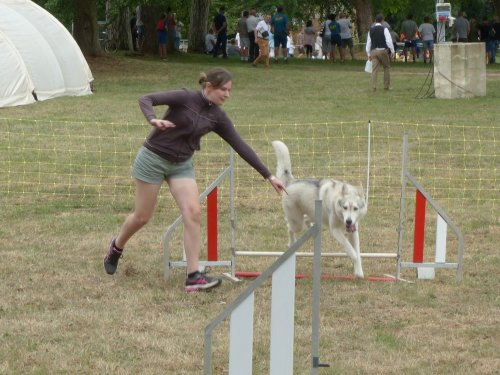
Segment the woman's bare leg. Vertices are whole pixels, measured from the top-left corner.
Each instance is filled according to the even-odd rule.
[[[186,253],[187,267],[187,274],[198,271],[199,267],[199,261],[201,242],[201,230],[200,226],[201,220],[201,210],[199,202],[199,194],[198,187],[195,180],[191,178],[172,178],[167,181],[170,187],[170,191],[176,202],[180,210],[183,219],[184,231],[184,249]]]
[[[136,188],[135,195],[135,207],[134,212],[129,215],[122,226],[118,235],[115,239],[115,245],[119,248],[123,249],[128,240],[148,222],[152,216],[157,202],[157,197],[161,187],[161,185],[150,184],[137,179],[135,179]]]

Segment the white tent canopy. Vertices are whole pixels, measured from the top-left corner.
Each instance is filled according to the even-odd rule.
[[[32,103],[38,100],[44,100],[61,96],[75,96],[91,94],[92,73],[79,47],[72,36],[60,22],[47,11],[31,1],[27,0],[0,0],[0,107],[20,105]]]

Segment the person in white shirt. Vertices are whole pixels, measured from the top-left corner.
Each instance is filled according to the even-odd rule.
[[[318,34],[316,37],[313,54],[313,58],[318,59],[323,59],[322,46],[322,38],[319,33]]]
[[[379,14],[375,18],[375,24],[370,29],[367,36],[366,51],[368,58],[372,63],[371,83],[373,92],[376,92],[377,80],[377,76],[380,65],[382,65],[384,70],[384,90],[390,90],[390,60],[394,57],[395,51],[391,36],[389,30],[382,25],[383,19],[383,15]],[[390,56],[388,52],[388,51],[390,51]]]
[[[270,15],[266,15],[263,20],[258,23],[255,29],[255,42],[259,48],[259,56],[253,61],[252,66],[257,67],[258,62],[264,59],[265,61],[265,68],[269,68],[269,43],[270,25],[271,17]]]
[[[137,47],[140,52],[144,51],[143,50],[144,43],[145,37],[144,24],[142,20],[142,9],[141,5],[138,5],[135,10],[136,14],[136,19],[137,39]]]
[[[205,53],[208,54],[212,54],[213,52],[213,50],[217,40],[212,28],[211,27],[205,38],[205,47],[204,45]]]
[[[294,55],[295,47],[293,39],[293,35],[290,31],[290,35],[287,36],[287,43],[288,55],[289,57],[293,57]]]

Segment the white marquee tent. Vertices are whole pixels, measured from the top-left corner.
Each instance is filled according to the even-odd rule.
[[[46,10],[29,0],[0,0],[0,107],[22,105],[61,96],[75,96],[91,94],[92,73],[79,47],[72,36],[62,24]]]

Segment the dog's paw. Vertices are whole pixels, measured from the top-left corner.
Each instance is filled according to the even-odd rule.
[[[360,279],[364,279],[364,274],[362,270],[355,270],[354,273],[356,278]]]

